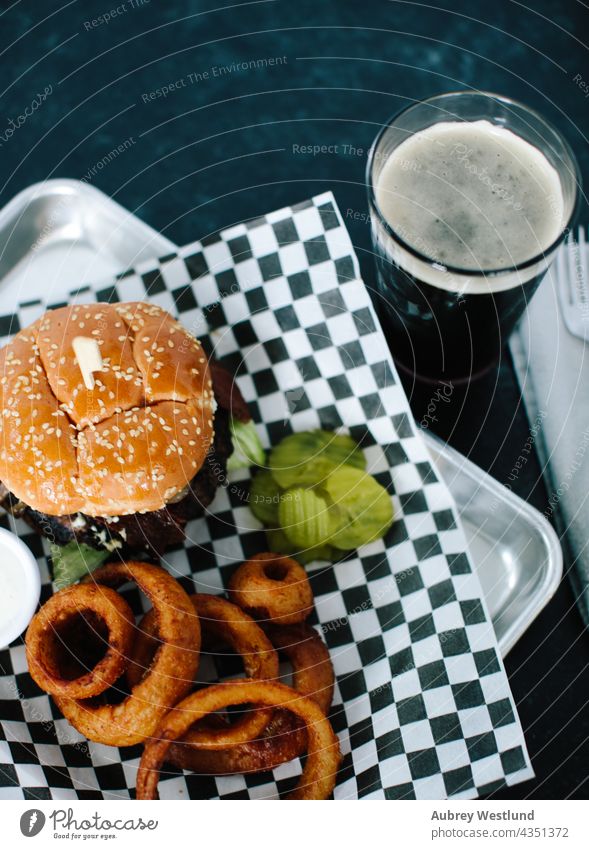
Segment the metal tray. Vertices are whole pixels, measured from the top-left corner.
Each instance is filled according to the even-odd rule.
[[[554,594],[562,577],[563,555],[558,537],[551,525],[540,512],[506,488],[461,454],[431,434],[423,435],[436,466],[453,496],[460,516],[471,556],[479,577],[502,654],[506,655]]]
[[[72,286],[94,283],[112,276],[121,270],[176,250],[176,246],[94,187],[76,180],[59,179],[33,185],[16,195],[0,212],[0,296],[4,304],[47,296],[48,290],[58,298],[71,290]]]
[[[58,299],[77,286],[100,280],[149,259],[174,252],[178,247],[93,187],[77,181],[63,179],[33,185],[16,196],[0,213],[0,297],[5,305],[19,301],[46,296],[48,291]],[[562,574],[562,552],[555,532],[543,516],[457,452],[427,432],[424,438],[440,473],[455,499],[503,656],[508,652],[555,592]]]

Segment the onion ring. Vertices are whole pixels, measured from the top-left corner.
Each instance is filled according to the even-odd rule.
[[[199,617],[204,638],[212,635],[223,640],[242,656],[246,677],[253,679],[277,679],[279,670],[278,657],[271,642],[256,622],[237,606],[217,596],[202,594],[195,594],[189,597]],[[246,709],[242,716],[230,725],[224,723],[219,727],[196,727],[190,730],[188,736],[191,744],[214,750],[227,748],[256,738],[265,730],[272,713],[265,709],[261,710]],[[150,663],[160,641],[157,635],[157,625],[154,614],[150,610],[139,624],[139,633],[131,650],[131,662],[126,673],[128,682],[132,687],[140,681]]]
[[[327,646],[314,628],[304,623],[298,625],[268,629],[268,634],[275,649],[285,654],[292,665],[293,688],[301,694],[313,699],[319,706],[324,714],[328,715],[332,703],[334,687],[334,674],[333,667]]]
[[[208,714],[231,705],[254,702],[269,707],[288,709],[305,723],[308,742],[308,754],[302,774],[295,790],[289,795],[289,799],[327,799],[333,790],[341,757],[337,738],[328,720],[315,702],[280,683],[265,681],[235,680],[219,685],[215,685],[192,694],[186,698],[167,714],[158,728],[158,739],[151,739],[146,744],[137,775],[136,798],[141,800],[158,799],[157,786],[161,767],[166,759],[171,744],[186,733],[193,724]]]
[[[190,731],[179,741],[172,745],[165,759],[169,764],[201,774],[211,774],[216,775],[257,772],[270,770],[303,754],[306,748],[307,736],[304,727],[290,711],[277,710],[261,737],[241,745],[213,752],[196,747]],[[334,673],[327,647],[315,630],[306,624],[271,629],[269,633],[274,646],[287,656],[293,667],[293,687],[297,692],[314,700],[324,715],[328,714],[332,702],[334,685]]]
[[[274,624],[285,625],[304,621],[309,615],[313,606],[313,595],[305,569],[296,561],[286,556],[269,552],[256,555],[238,567],[228,584],[232,600],[258,620],[268,620]]]
[[[30,675],[40,688],[51,695],[73,698],[89,698],[100,694],[110,687],[123,672],[131,645],[135,625],[132,611],[126,601],[111,588],[77,584],[59,591],[46,602],[32,619],[26,634],[26,654]],[[92,668],[80,659],[79,645],[76,651],[76,659],[68,640],[63,637],[63,629],[74,624],[77,617],[98,637],[97,642],[108,645],[105,654]],[[70,663],[75,659],[77,667],[86,670],[74,677],[63,670],[69,656]],[[107,627],[107,637],[103,636],[99,623]]]
[[[190,599],[177,581],[162,568],[138,561],[132,561],[125,563],[111,563],[97,570],[83,580],[114,587],[128,580],[133,580],[152,602],[162,643],[156,654],[148,675],[133,687],[130,694],[120,704],[97,704],[93,702],[56,696],[55,700],[63,714],[75,728],[91,740],[112,746],[127,746],[144,741],[153,734],[162,718],[176,702],[183,698],[190,689],[198,667],[200,647],[200,625]]]

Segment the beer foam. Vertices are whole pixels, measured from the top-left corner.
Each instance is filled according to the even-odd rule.
[[[440,122],[410,136],[388,155],[377,178],[375,196],[380,211],[393,230],[409,245],[432,260],[434,265],[419,260],[381,232],[379,236],[398,264],[422,280],[451,291],[496,291],[517,285],[540,273],[551,258],[542,256],[561,233],[565,223],[565,203],[558,173],[539,149],[511,131],[484,120],[472,122]],[[518,265],[537,256],[541,257],[538,263],[525,271],[484,278],[469,276],[467,271],[496,272]],[[444,266],[454,266],[465,270],[466,274],[451,274]]]

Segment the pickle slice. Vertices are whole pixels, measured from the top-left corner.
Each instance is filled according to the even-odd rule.
[[[331,523],[327,500],[319,495],[313,489],[291,488],[283,495],[280,502],[278,513],[280,526],[284,531],[288,539],[296,546],[301,549],[312,548],[325,544],[331,535]]]
[[[312,486],[323,482],[329,473],[344,464],[361,470],[365,469],[365,459],[362,451],[355,441],[349,436],[322,430],[314,430],[293,434],[284,438],[271,452],[269,462],[270,471],[281,488],[288,489],[293,486]]]
[[[268,543],[268,549],[274,552],[291,556],[303,565],[319,560],[332,562],[340,557],[341,552],[326,544],[321,546],[299,550],[288,538],[282,529],[267,529],[266,535]]]
[[[339,549],[346,550],[357,548],[383,536],[391,525],[393,518],[392,500],[386,490],[370,475],[350,466],[341,466],[332,473],[322,486],[331,503],[330,514],[337,518],[329,543]]]
[[[303,566],[315,561],[322,561],[333,562],[339,558],[339,551],[328,544],[306,549],[293,555]]]
[[[393,521],[392,501],[388,493],[365,469],[365,458],[360,448],[351,437],[321,430],[314,430],[291,435],[282,440],[270,453],[269,469],[260,470],[253,478],[250,488],[250,507],[255,516],[266,526],[269,547],[274,551],[294,556],[303,564],[319,559],[335,561],[347,552],[383,536]]]
[[[268,550],[276,553],[288,555],[295,555],[296,551],[296,546],[293,545],[282,529],[277,527],[275,528],[270,528],[266,530],[266,536],[268,543]]]
[[[254,476],[251,482],[249,492],[249,506],[253,514],[266,526],[274,527],[279,524],[278,511],[281,494],[281,492],[272,475],[268,470],[264,469],[257,472]]]

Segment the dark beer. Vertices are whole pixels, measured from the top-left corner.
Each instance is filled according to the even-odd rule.
[[[455,383],[478,377],[499,360],[502,348],[544,275],[545,270],[522,285],[517,285],[510,289],[486,294],[457,294],[434,286],[415,277],[396,264],[376,246],[377,278],[377,309],[397,365],[424,380],[449,380]]]
[[[570,187],[565,190],[557,165],[535,144],[505,126],[482,117],[475,120],[438,120],[424,127],[410,126],[397,134],[394,121],[374,144],[369,169],[369,201],[377,269],[377,304],[396,362],[421,378],[457,380],[475,377],[499,359],[502,347],[539,284],[570,219],[572,204]],[[486,98],[490,96],[464,94],[464,98]],[[419,110],[428,101],[402,113]],[[460,100],[461,94],[446,97]]]

